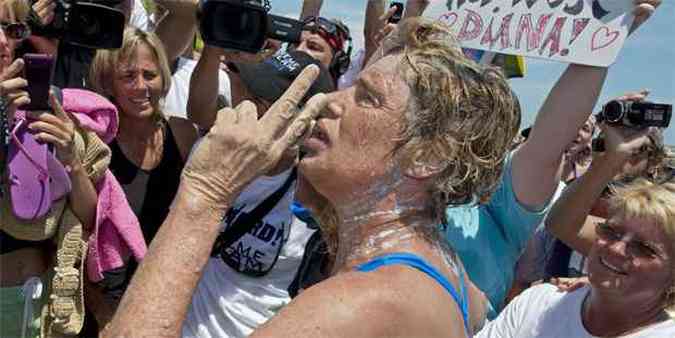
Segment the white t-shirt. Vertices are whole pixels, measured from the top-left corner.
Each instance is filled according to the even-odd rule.
[[[280,201],[254,230],[246,234],[240,241],[233,244],[230,248],[238,248],[228,254],[228,259],[234,258],[240,265],[225,262],[219,257],[210,257],[193,297],[182,331],[182,337],[216,338],[248,336],[254,329],[269,319],[291,300],[286,290],[294,278],[302,260],[306,243],[314,231],[291,214],[290,207],[294,197],[295,182]],[[239,197],[225,220],[233,221],[241,217],[241,213],[250,212],[266,198],[282,186],[289,175],[289,171],[280,175],[272,177],[262,177],[253,182]],[[276,257],[276,247],[280,249],[278,258],[269,272],[261,277],[252,277],[244,273],[237,272],[233,266],[239,268],[269,267],[273,261],[270,256]],[[285,243],[276,241],[286,238]]]
[[[589,285],[572,292],[559,292],[555,286],[548,284],[543,284],[528,289],[512,301],[500,314],[495,320],[487,324],[475,337],[480,338],[574,338],[594,338],[583,326],[581,315],[581,309],[584,298],[590,290]],[[675,337],[675,321],[667,319],[667,321],[652,325],[641,330],[621,337],[628,338],[646,338]]]
[[[189,59],[183,57],[179,57],[177,67],[172,77],[172,81],[170,89],[164,100],[164,112],[169,116],[174,116],[187,118],[187,106],[191,76],[197,64],[197,61]],[[218,95],[223,97],[229,106],[231,102],[231,97],[229,77],[224,71],[219,70],[219,80]]]

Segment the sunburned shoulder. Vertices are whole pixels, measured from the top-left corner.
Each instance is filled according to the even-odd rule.
[[[376,271],[367,273],[359,272],[348,272],[337,275],[304,291],[274,318],[260,330],[256,332],[256,337],[271,335],[276,332],[276,336],[311,337],[390,337],[402,336],[452,337],[453,325],[448,321],[449,315],[443,311],[438,311],[439,305],[425,293],[425,285],[414,286],[416,277],[410,278],[409,272],[402,267],[384,267]],[[459,317],[458,332],[462,332],[461,315]],[[444,324],[434,325],[435,321]]]

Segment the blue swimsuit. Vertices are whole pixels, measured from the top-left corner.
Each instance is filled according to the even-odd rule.
[[[368,272],[373,271],[383,266],[392,265],[406,265],[414,268],[426,274],[435,280],[448,291],[459,307],[461,311],[464,323],[465,333],[470,337],[468,302],[463,273],[461,267],[459,270],[459,284],[460,292],[458,293],[450,282],[435,268],[419,256],[408,253],[393,253],[378,257],[357,267],[356,270],[362,272]]]

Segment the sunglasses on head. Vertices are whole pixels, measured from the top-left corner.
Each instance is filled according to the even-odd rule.
[[[6,36],[12,39],[18,40],[22,40],[28,38],[31,34],[29,26],[25,23],[21,22],[13,23],[7,23],[1,22],[0,26],[2,30]]]
[[[345,26],[322,17],[317,17],[311,16],[304,19],[304,25],[303,29],[318,33],[322,35],[327,35],[327,40],[335,50],[342,50],[344,46],[344,42],[349,39],[349,31]]]

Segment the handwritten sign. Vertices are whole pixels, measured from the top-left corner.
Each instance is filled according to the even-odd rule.
[[[633,20],[632,10],[633,0],[437,0],[432,2],[425,15],[447,23],[452,29],[463,47],[502,53],[549,59],[558,61],[599,66],[609,66],[614,62],[625,40]]]

